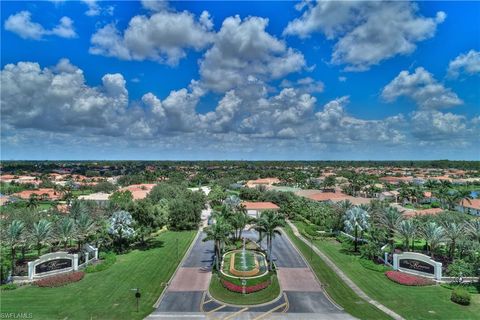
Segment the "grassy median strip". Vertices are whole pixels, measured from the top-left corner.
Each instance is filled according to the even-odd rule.
[[[210,284],[209,291],[212,297],[222,302],[230,304],[243,305],[249,305],[260,304],[271,301],[279,296],[280,292],[279,284],[276,276],[272,276],[272,283],[265,289],[247,294],[244,294],[230,291],[223,286],[218,275],[213,274]]]
[[[326,238],[324,239],[314,240],[314,244],[334,262],[351,279],[368,295],[372,298],[378,301],[407,319],[479,319],[480,315],[480,294],[472,294],[472,304],[467,307],[456,304],[450,301],[450,297],[452,291],[441,286],[430,286],[422,287],[408,286],[397,284],[391,281],[381,272],[369,269],[362,265],[362,259],[356,256],[342,252],[342,245],[335,240]]]
[[[161,284],[167,282],[178,265],[176,239],[178,239],[179,260],[184,255],[195,235],[195,231],[175,232],[168,231],[161,234],[153,240],[148,250],[134,250],[126,254],[117,256],[117,261],[107,270],[100,272],[86,274],[84,279],[79,282],[62,287],[54,288],[41,288],[34,286],[21,287],[15,290],[1,292],[1,313],[32,313],[32,319],[142,319],[154,310],[152,306],[164,288]],[[136,310],[135,292],[130,289],[139,287],[142,294],[138,314]]]
[[[313,261],[308,261],[310,265],[319,279],[325,287],[325,290],[334,301],[345,309],[345,311],[354,316],[361,319],[390,319],[390,317],[375,307],[359,297],[338,277],[334,271],[323,262],[319,257],[314,254],[313,257]],[[284,229],[289,237],[298,249],[300,250],[304,257],[310,257],[311,249],[302,241],[294,235],[290,227],[288,226],[284,228]]]

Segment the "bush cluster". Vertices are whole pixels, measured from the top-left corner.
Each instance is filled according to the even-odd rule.
[[[86,274],[87,273],[92,273],[102,271],[107,269],[111,266],[116,262],[116,256],[114,253],[110,252],[105,254],[101,254],[100,257],[101,261],[98,263],[88,265],[85,269]]]
[[[74,272],[53,276],[42,279],[36,281],[35,284],[40,287],[57,287],[67,285],[67,284],[80,281],[84,277],[85,273],[81,271],[76,271],[78,272]]]
[[[469,292],[462,288],[455,288],[452,292],[451,297],[451,301],[461,305],[469,305],[470,303],[471,297]]]
[[[435,283],[435,282],[429,279],[404,273],[397,271],[386,271],[385,274],[389,279],[399,284],[410,286],[422,286],[431,285]]]
[[[9,283],[7,284],[1,285],[0,287],[2,291],[11,290],[13,290],[17,288],[17,285],[13,283]]]

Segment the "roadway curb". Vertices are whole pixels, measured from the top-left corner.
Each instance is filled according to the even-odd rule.
[[[166,291],[172,280],[176,275],[179,269],[180,269],[187,257],[190,253],[193,247],[200,235],[203,231],[203,228],[202,228],[198,230],[197,229],[197,233],[183,257],[182,259],[177,266],[177,267],[172,275],[166,284],[162,292],[157,300],[153,306],[156,310],[159,306],[164,296]]]
[[[323,286],[321,281],[320,280],[317,276],[310,264],[305,257],[304,257],[302,253],[291,240],[284,230],[282,228],[281,230],[282,234],[287,238],[291,245],[292,245],[309,268],[320,286],[322,291],[330,302],[338,309],[344,312],[344,308],[342,307],[333,300],[326,291]]]

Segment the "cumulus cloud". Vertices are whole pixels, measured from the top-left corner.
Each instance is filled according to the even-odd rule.
[[[338,150],[342,152],[360,150],[367,152],[373,148],[396,150],[409,147],[414,148],[416,144],[435,144],[437,150],[442,146],[448,149],[453,138],[456,144],[471,145],[480,133],[480,117],[468,120],[465,116],[426,109],[376,120],[361,119],[350,114],[347,109],[350,103],[349,96],[336,98],[319,106],[315,97],[300,88],[286,87],[277,93],[267,90],[267,84],[252,77],[241,85],[222,94],[214,110],[203,114],[198,111],[198,106],[206,91],[200,82],[192,81],[188,87],[172,91],[165,97],[158,97],[150,92],[143,95],[140,101],[130,101],[124,77],[120,74],[107,74],[102,77],[100,86],[91,86],[86,83],[83,71],[63,58],[54,67],[42,68],[38,63],[26,62],[5,65],[1,73],[2,144],[21,153],[21,145],[35,145],[34,141],[41,140],[42,145],[61,146],[75,153],[76,148],[95,146],[102,150],[135,150],[139,148],[176,151],[178,155],[193,154],[198,150],[220,154],[233,154],[238,158],[261,149],[263,153],[278,155],[279,150],[286,150],[290,153],[311,155],[314,150]],[[300,82],[310,84],[311,80],[303,78]]]
[[[390,102],[395,100],[401,96],[405,96],[414,100],[420,108],[429,109],[446,108],[460,105],[464,102],[449,88],[447,88],[436,80],[431,73],[419,66],[412,74],[405,70],[400,72],[392,81],[383,88],[382,96],[385,100]]]
[[[141,0],[141,3],[144,8],[148,10],[155,11],[161,11],[168,8],[168,1],[166,0]]]
[[[122,33],[113,23],[100,28],[91,38],[91,46],[89,51],[93,54],[114,57],[124,60],[150,60],[175,66],[186,54],[186,49],[201,50],[213,41],[213,34],[211,30],[213,26],[209,13],[205,11],[201,14],[200,19],[196,20],[193,14],[186,11],[176,12],[160,11],[149,16],[141,15],[134,16],[130,21],[128,26]]]
[[[449,66],[447,71],[447,75],[452,78],[458,77],[460,73],[464,73],[468,75],[472,75],[480,73],[480,52],[474,50],[470,50],[467,54],[461,54],[454,59],[454,60],[449,63]]]
[[[221,28],[215,36],[214,44],[205,54],[200,64],[200,73],[202,82],[206,88],[219,92],[225,92],[240,85],[253,78],[263,81],[280,78],[290,73],[301,70],[305,65],[304,56],[299,52],[286,46],[284,42],[269,34],[265,29],[268,24],[268,19],[257,17],[248,17],[243,20],[238,16],[229,17],[224,20]]]
[[[433,18],[424,17],[418,14],[418,9],[416,4],[403,1],[386,1],[382,2],[374,1],[319,1],[315,4],[308,3],[302,16],[290,22],[284,30],[284,35],[296,35],[304,39],[317,32],[321,32],[330,40],[335,41],[331,62],[335,64],[347,64],[346,70],[359,71],[367,70],[373,65],[378,64],[382,61],[397,55],[404,55],[413,52],[416,48],[416,43],[434,36],[437,26],[445,20],[446,14],[440,10]]]
[[[8,17],[4,24],[5,29],[14,33],[25,39],[41,40],[45,36],[53,35],[65,38],[73,38],[77,36],[73,24],[73,20],[65,16],[60,19],[59,24],[50,29],[46,29],[40,24],[32,21],[31,16],[31,12],[27,11],[21,11]]]

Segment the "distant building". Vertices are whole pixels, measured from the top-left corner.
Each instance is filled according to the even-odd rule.
[[[61,194],[53,189],[51,188],[39,188],[41,189],[30,190],[26,190],[16,193],[11,196],[13,196],[26,200],[30,198],[34,194],[40,199],[44,198],[46,200],[58,200],[61,198]]]
[[[258,186],[262,185],[266,187],[271,186],[274,184],[276,184],[280,183],[280,180],[277,178],[264,178],[260,179],[252,180],[247,181],[246,186],[246,187],[250,188],[254,188]]]
[[[463,202],[463,206],[461,203],[454,208],[458,211],[466,213],[477,216],[480,216],[480,199],[470,199],[470,203],[466,198]]]
[[[136,185],[132,185],[119,189],[119,191],[127,191],[127,190],[131,192],[134,200],[144,199],[156,185],[157,184],[134,184]]]
[[[263,211],[267,210],[271,210],[278,211],[280,208],[275,204],[271,202],[242,202],[242,204],[245,208],[247,211],[248,215],[252,217],[257,218],[260,216]]]
[[[97,192],[99,193],[94,193],[87,195],[82,195],[77,198],[80,200],[97,202],[95,203],[99,204],[103,204],[109,201],[109,196],[110,198],[111,194],[102,192]]]

